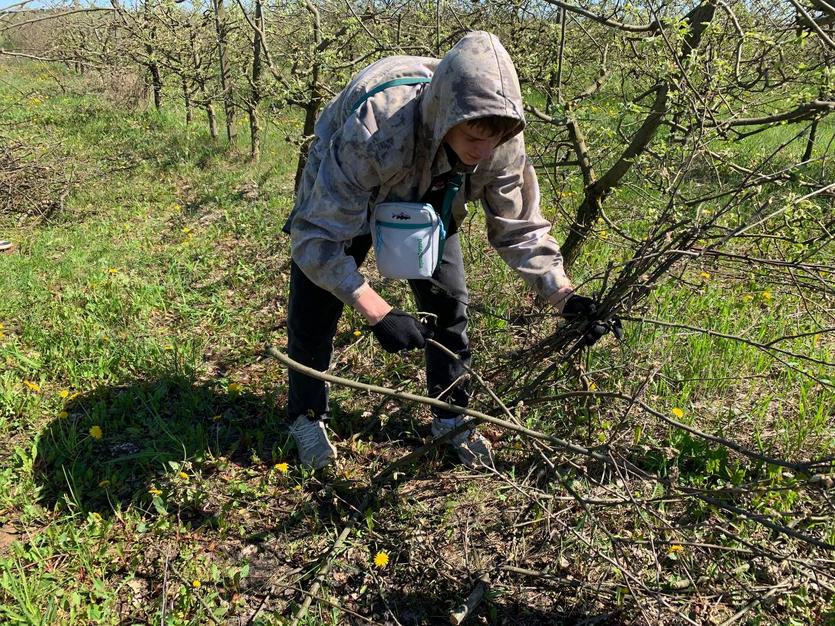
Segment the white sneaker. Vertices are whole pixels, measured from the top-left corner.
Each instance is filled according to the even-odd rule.
[[[288,429],[296,443],[299,458],[302,464],[309,465],[317,469],[321,468],[331,463],[337,457],[337,451],[328,438],[323,420],[311,420],[301,414]]]
[[[449,444],[455,449],[462,464],[471,469],[487,468],[495,469],[495,462],[490,443],[474,428],[473,428],[462,432],[450,439]],[[435,417],[432,423],[431,432],[435,438],[442,436],[459,426],[465,421],[462,417],[454,420],[443,420]]]

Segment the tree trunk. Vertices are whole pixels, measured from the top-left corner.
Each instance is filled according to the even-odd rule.
[[[560,25],[561,29],[559,53],[558,58],[558,65],[556,69],[552,69],[549,75],[549,83],[546,98],[545,111],[547,115],[551,115],[553,110],[554,99],[554,94],[556,91],[557,100],[561,102],[562,98],[561,88],[562,84],[562,75],[565,45],[566,27],[566,9],[562,7],[560,15]]]
[[[599,215],[603,201],[619,183],[644,152],[656,133],[667,112],[668,104],[669,83],[664,81],[658,83],[655,89],[655,99],[651,110],[629,144],[618,159],[599,179],[595,180],[587,149],[575,142],[575,148],[585,180],[585,198],[578,209],[569,233],[561,247],[565,267],[569,268],[578,257]],[[685,69],[689,61],[690,53],[699,46],[703,33],[714,17],[716,6],[714,0],[708,0],[690,11],[685,18],[693,26],[684,40],[679,60]]]
[[[155,63],[151,63],[148,65],[151,78],[155,109],[160,110],[161,108],[161,99],[162,81],[159,66]]]
[[[812,157],[815,142],[818,128],[819,118],[815,118],[812,123],[807,140],[805,149],[801,161],[809,161]]]
[[[261,98],[261,82],[262,66],[261,53],[263,44],[262,37],[264,30],[264,21],[261,0],[255,0],[254,15],[254,23],[255,29],[253,39],[252,86],[252,90],[249,105],[249,118],[251,141],[250,159],[256,162],[260,156],[260,131],[258,115],[258,108]]]
[[[184,101],[186,111],[186,115],[185,119],[186,125],[190,125],[193,120],[193,107],[191,99],[191,95],[189,90],[188,83],[184,76],[182,79],[182,85]]]
[[[75,64],[75,70],[78,74],[83,76],[85,71],[85,67],[80,59],[76,59]],[[85,51],[87,48],[87,39],[83,31],[80,35],[81,41],[78,47],[79,51]]]
[[[151,78],[155,109],[161,110],[161,100],[162,80],[159,66],[154,59],[155,52],[156,26],[152,26],[148,34],[148,39],[145,43],[144,47],[147,58],[147,65]],[[143,13],[146,26],[153,24],[149,2],[149,0],[146,0],[143,5]]]
[[[206,113],[209,126],[210,135],[215,142],[218,138],[216,115],[210,98],[207,93],[206,84],[206,79],[201,70],[201,59],[196,47],[196,33],[192,30],[189,35],[191,53],[195,74],[195,80],[199,94],[198,104],[203,107]]]
[[[313,136],[316,119],[322,100],[322,90],[319,83],[319,78],[322,61],[318,49],[322,42],[322,33],[320,15],[318,10],[310,0],[306,0],[305,7],[310,12],[313,19],[313,39],[314,43],[313,54],[313,63],[309,85],[309,94],[307,103],[302,105],[305,111],[305,117],[303,129],[303,141],[299,148],[299,155],[294,187],[297,191],[307,159],[309,143]]]
[[[224,105],[227,140],[231,145],[235,139],[234,118],[234,111],[228,65],[228,61],[226,55],[226,27],[223,22],[224,12],[223,0],[212,0],[215,20],[215,27],[218,47],[219,67],[220,71],[219,74]]]
[[[308,149],[310,144],[310,140],[314,133],[314,129],[319,107],[319,99],[309,104],[305,108],[305,117],[303,129],[303,136],[305,139],[299,147],[299,154],[294,186],[296,192],[300,184],[303,172],[308,156]]]
[[[210,135],[215,142],[218,138],[218,132],[216,115],[211,101],[207,101],[205,108],[209,125]]]

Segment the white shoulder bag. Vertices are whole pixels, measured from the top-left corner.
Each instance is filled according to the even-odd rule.
[[[374,210],[371,221],[371,232],[378,270],[383,277],[398,279],[425,279],[431,277],[440,260],[445,236],[443,223],[431,204],[403,202],[387,202],[379,204]]]

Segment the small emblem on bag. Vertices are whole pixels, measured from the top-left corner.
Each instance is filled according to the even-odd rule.
[[[404,220],[404,221],[412,219],[410,215],[402,212],[392,215],[392,219],[400,220]]]

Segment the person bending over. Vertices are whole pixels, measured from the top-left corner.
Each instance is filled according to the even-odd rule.
[[[497,38],[486,32],[470,32],[441,59],[407,56],[387,57],[361,70],[324,109],[318,119],[292,213],[283,229],[291,235],[291,271],[288,322],[288,349],[290,358],[323,372],[330,366],[333,339],[344,304],[361,313],[385,351],[424,349],[428,394],[466,408],[470,384],[464,366],[472,360],[467,332],[468,298],[458,227],[466,213],[465,201],[480,200],[485,212],[488,240],[498,253],[537,293],[564,314],[593,319],[595,302],[574,292],[548,221],[541,214],[537,177],[525,151],[523,101],[514,64]],[[432,314],[426,323],[386,302],[369,284],[359,270],[374,240],[380,268],[384,220],[377,220],[372,238],[372,223],[384,207],[411,207],[394,203],[428,205],[439,214],[439,259],[431,274],[408,280],[419,311]],[[324,382],[290,370],[287,415],[301,462],[319,468],[332,462],[337,454],[322,420],[328,416],[328,389]],[[472,427],[449,440],[461,462],[469,467],[494,466],[489,442]],[[438,437],[461,425],[462,417],[446,410],[433,408],[432,434]],[[430,336],[461,358],[453,359],[425,341]],[[410,220],[408,212],[393,212],[393,219]],[[394,224],[384,238],[403,233]]]

